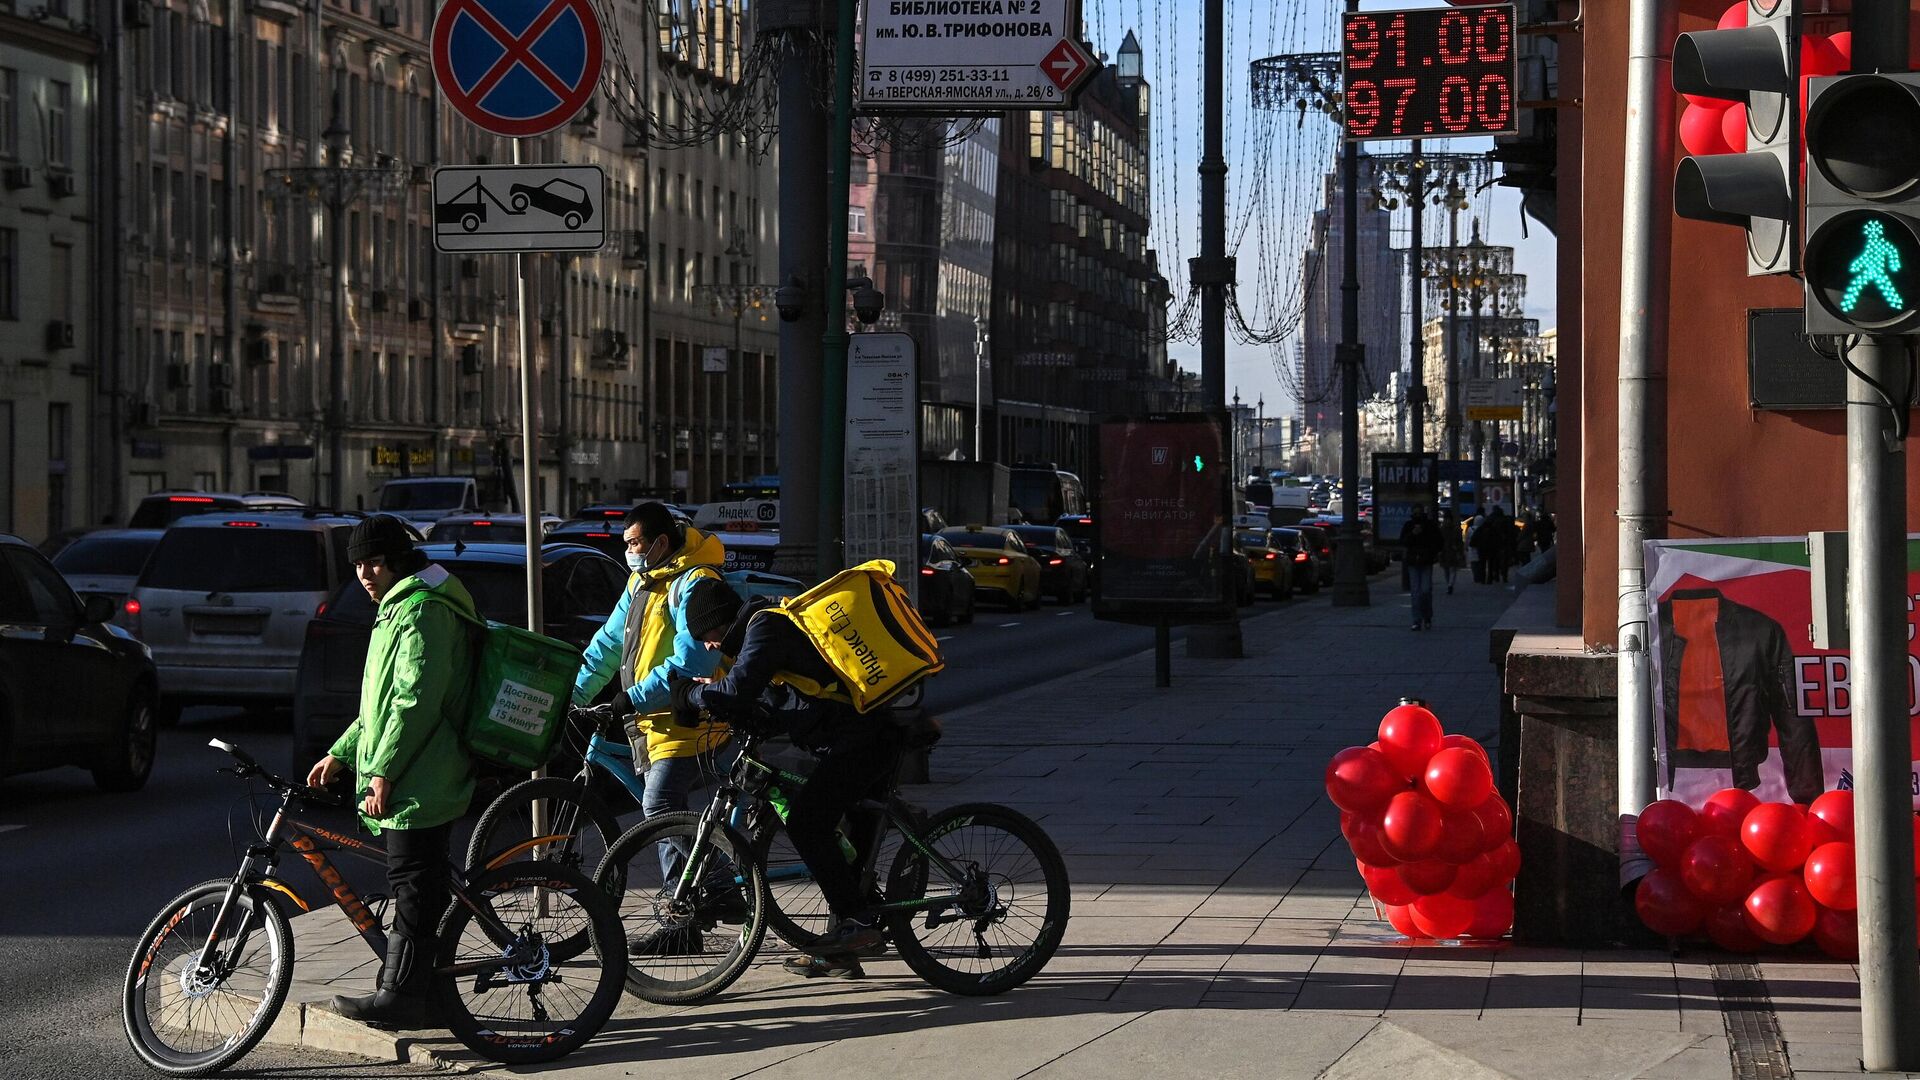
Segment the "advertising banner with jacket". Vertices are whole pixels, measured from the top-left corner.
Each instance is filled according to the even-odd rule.
[[[1845,651],[1817,649],[1810,643],[1811,583],[1804,537],[1778,537],[1647,542],[1646,553],[1659,794],[1698,806],[1713,793],[1729,786],[1753,791],[1761,800],[1807,803],[1826,790],[1851,788],[1851,661]],[[1920,543],[1910,537],[1908,594],[1920,594]],[[1920,678],[1920,645],[1909,627],[1909,690]]]

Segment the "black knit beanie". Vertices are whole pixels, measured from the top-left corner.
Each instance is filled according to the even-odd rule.
[[[685,604],[685,615],[688,632],[697,640],[702,640],[731,625],[743,604],[739,595],[725,582],[708,578],[696,580],[688,592]]]
[[[397,570],[411,563],[410,557],[414,552],[413,539],[405,524],[393,516],[381,514],[366,518],[355,525],[351,534],[348,547],[349,560],[357,563],[376,557],[384,557],[388,566]]]

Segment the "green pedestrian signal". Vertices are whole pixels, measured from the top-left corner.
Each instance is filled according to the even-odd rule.
[[[1197,454],[1193,457],[1194,469],[1196,473],[1204,471],[1204,462],[1201,455]]]
[[[1848,266],[1852,276],[1839,304],[1843,312],[1853,313],[1863,290],[1870,285],[1878,289],[1887,306],[1894,309],[1903,309],[1905,304],[1889,274],[1901,272],[1902,266],[1899,250],[1886,239],[1884,223],[1869,219],[1862,227],[1865,248]]]

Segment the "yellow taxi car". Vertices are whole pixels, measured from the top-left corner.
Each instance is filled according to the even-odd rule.
[[[1292,567],[1290,558],[1285,558],[1285,545],[1272,536],[1272,530],[1239,526],[1235,532],[1236,543],[1250,561],[1255,594],[1263,591],[1275,599],[1287,599],[1292,593]]]
[[[1010,610],[1038,608],[1041,594],[1041,567],[1029,553],[1018,535],[1008,529],[994,526],[969,525],[944,529],[938,534],[957,551],[974,582],[976,597],[986,594],[1006,604]]]

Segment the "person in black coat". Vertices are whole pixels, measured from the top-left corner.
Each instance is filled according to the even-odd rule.
[[[1433,569],[1441,554],[1443,539],[1439,526],[1428,516],[1424,503],[1415,503],[1411,518],[1403,525],[1398,539],[1403,551],[1413,612],[1412,630],[1417,631],[1432,627],[1433,605]]]

